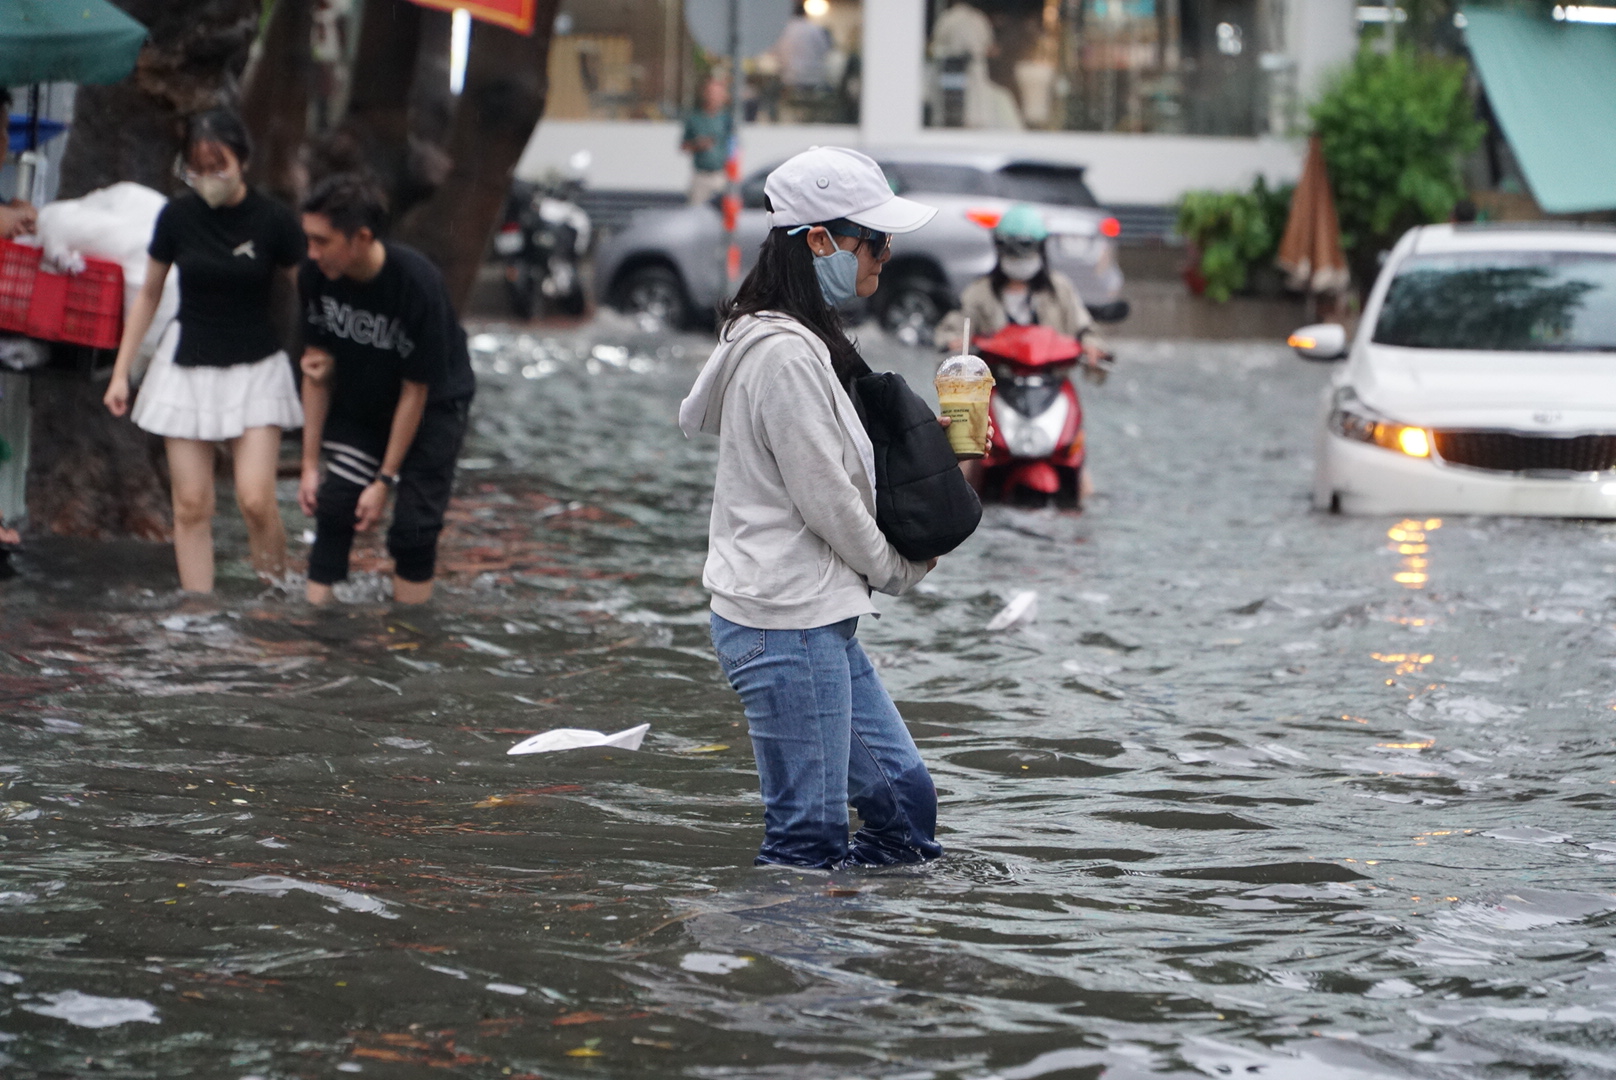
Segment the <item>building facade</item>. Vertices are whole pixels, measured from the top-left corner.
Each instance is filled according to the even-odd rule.
[[[805,0],[741,0],[778,6],[779,38],[743,62],[743,164],[751,170],[816,144],[953,148],[1010,152],[1085,165],[1096,196],[1113,205],[1167,205],[1189,188],[1248,186],[1258,174],[1272,181],[1294,180],[1300,168],[1306,104],[1356,48],[1362,7],[1347,0]],[[551,104],[517,171],[529,179],[565,165],[579,149],[590,151],[589,183],[596,189],[677,193],[689,183],[690,163],[679,150],[680,120],[706,80],[727,70],[727,59],[705,52],[687,31],[685,0],[566,0],[558,19],[550,59]]]

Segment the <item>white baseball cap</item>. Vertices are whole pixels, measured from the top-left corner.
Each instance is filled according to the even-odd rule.
[[[887,233],[906,233],[923,227],[937,213],[936,209],[895,195],[878,164],[865,154],[844,147],[814,147],[789,159],[770,172],[765,181],[765,193],[773,209],[770,219],[771,228],[813,225],[842,218],[869,229]]]

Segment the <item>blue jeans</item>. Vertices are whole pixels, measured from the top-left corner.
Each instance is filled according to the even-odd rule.
[[[742,698],[758,767],[765,812],[765,837],[755,863],[827,868],[845,864],[882,865],[913,863],[939,856],[943,849],[934,838],[937,803],[936,790],[910,734],[855,635],[858,618],[807,630],[764,630],[740,626],[713,613],[710,626],[715,650],[729,681]],[[849,802],[864,824],[849,841]]]

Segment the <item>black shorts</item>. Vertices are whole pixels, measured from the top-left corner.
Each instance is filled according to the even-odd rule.
[[[414,440],[402,464],[386,543],[398,577],[410,582],[427,582],[434,577],[437,543],[452,492],[456,463],[467,430],[470,398],[428,404]],[[374,457],[345,444],[327,443],[327,472],[318,492],[316,512],[316,537],[309,556],[309,581],[329,585],[346,579],[354,536],[357,501],[377,470]]]

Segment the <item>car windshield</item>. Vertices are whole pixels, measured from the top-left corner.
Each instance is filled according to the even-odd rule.
[[[1376,324],[1374,343],[1419,348],[1501,351],[1616,351],[1616,255],[1584,253],[1480,252],[1412,257],[1401,266],[1390,287]]]

